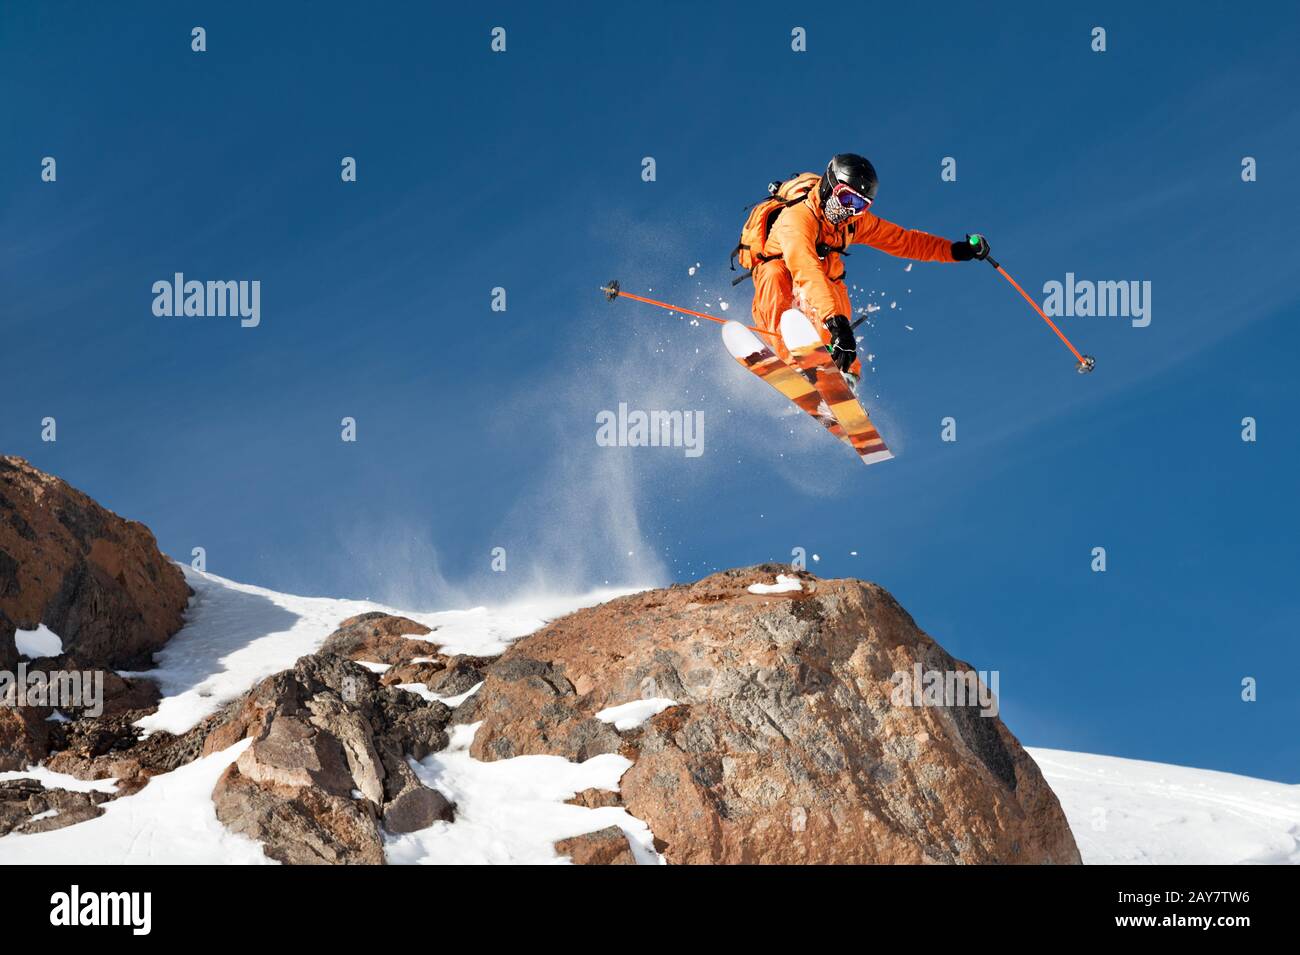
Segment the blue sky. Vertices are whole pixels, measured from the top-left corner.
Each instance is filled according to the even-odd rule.
[[[879,581],[954,655],[1001,674],[1004,718],[1025,743],[1182,763],[1300,782],[1296,468],[1296,177],[1300,114],[1293,92],[1295,12],[1226,6],[1186,18],[1176,5],[1091,4],[1070,12],[1025,3],[954,10],[872,8],[867,16],[783,4],[587,6],[561,20],[530,3],[460,13],[429,5],[134,4],[130,13],[48,2],[0,12],[0,310],[5,372],[0,444],[149,526],[177,559],[202,545],[212,572],[284,590],[448,607],[528,592],[692,578],[713,569],[816,552],[815,573]],[[869,405],[899,459],[868,469],[731,363],[712,328],[596,293],[614,275],[630,290],[746,318],[750,287],[730,288],[726,259],[744,215],[769,179],[816,168],[844,149],[870,155],[880,172],[879,215],[948,236],[986,232],[996,255],[1033,295],[1054,278],[1151,281],[1152,324],[1136,329],[1124,318],[1063,318],[1063,329],[1099,362],[1088,378],[1015,292],[981,263],[913,267],[866,249],[847,260],[856,304],[883,303],[866,335]],[[263,323],[153,316],[151,284],[179,270],[191,278],[260,280]],[[596,414],[618,406],[704,411],[706,452],[595,447]],[[340,182],[341,157],[357,157],[358,182]],[[1259,702],[1240,702],[1242,678],[1259,679]],[[490,572],[490,549],[507,548],[508,572]],[[194,25],[208,29],[208,52],[190,52]],[[43,156],[57,159],[57,183],[39,181]],[[807,28],[808,52],[790,51],[792,27]],[[488,50],[492,27],[506,27],[506,53]],[[1258,419],[1258,442],[1239,440],[1244,416]],[[357,419],[359,441],[340,441],[342,417]],[[1242,157],[1258,159],[1258,182],[1241,181]],[[57,418],[58,442],[40,441],[43,417]],[[957,181],[940,181],[942,157],[957,158]],[[938,440],[945,416],[957,419],[957,442]],[[507,312],[489,310],[494,286],[507,289]],[[1107,548],[1107,573],[1090,571],[1095,546]],[[1107,52],[1089,49],[1096,25],[1107,28]],[[644,156],[656,158],[657,181],[641,181]]]

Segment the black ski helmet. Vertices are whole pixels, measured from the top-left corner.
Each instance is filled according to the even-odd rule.
[[[878,180],[876,172],[870,161],[860,155],[848,153],[834,155],[828,165],[819,187],[819,195],[823,205],[829,197],[834,186],[843,183],[861,196],[874,201],[878,187]]]

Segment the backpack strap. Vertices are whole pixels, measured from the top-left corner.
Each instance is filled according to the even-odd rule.
[[[836,246],[827,245],[826,243],[818,242],[815,248],[817,254],[819,258],[824,259],[829,253],[838,253],[844,257],[848,257],[851,254],[846,251],[847,243]]]
[[[747,279],[752,277],[753,269],[751,269],[731,281],[731,284],[734,288]],[[755,255],[760,264],[775,260],[781,259],[782,255],[765,255],[760,253]]]

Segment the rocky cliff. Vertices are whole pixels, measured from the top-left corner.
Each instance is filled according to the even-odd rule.
[[[38,470],[19,457],[0,456],[0,665],[11,669],[16,657],[13,639],[15,628],[29,630],[43,624],[62,638],[64,652],[72,654],[84,665],[124,667],[143,663],[180,628],[190,592],[179,569],[160,553],[152,533],[143,524],[122,519],[61,480]]]
[[[960,676],[972,672],[922,631],[890,595],[878,586],[855,580],[820,580],[802,573],[798,591],[755,594],[748,587],[768,584],[786,568],[773,565],[725,572],[691,584],[637,594],[570,615],[521,640],[487,669],[484,688],[454,718],[481,722],[471,752],[484,761],[545,752],[579,760],[618,751],[634,761],[620,782],[622,802],[632,814],[648,823],[665,858],[677,863],[1079,863],[1079,854],[1061,808],[1037,767],[1002,721],[971,698],[966,705],[923,705],[918,697],[899,705],[896,690],[918,672]],[[660,712],[622,731],[605,711],[649,699]]]
[[[39,471],[21,458],[0,455],[0,670],[13,673],[19,661],[15,630],[35,630],[42,624],[62,640],[62,653],[24,663],[30,670],[99,673],[107,711],[118,713],[152,705],[157,695],[150,684],[121,679],[111,668],[149,666],[150,657],[181,627],[190,592],[181,571],[161,553],[151,532],[144,525],[118,517],[60,479]],[[18,769],[42,759],[64,727],[50,721],[52,706],[7,707],[0,700],[0,770]]]
[[[1079,863],[1079,853],[1061,808],[1037,767],[999,717],[987,683],[923,632],[889,594],[874,584],[790,574],[777,564],[727,571],[696,582],[627,596],[562,617],[495,657],[445,656],[438,633],[414,620],[379,612],[350,617],[291,668],[266,678],[183,734],[143,734],[134,723],[157,705],[157,691],[149,681],[114,674],[113,666],[143,665],[180,624],[189,591],[180,572],[159,553],[147,528],[109,513],[70,487],[15,458],[0,459],[0,671],[16,662],[14,630],[46,625],[64,639],[64,654],[24,665],[100,668],[105,701],[102,715],[73,710],[52,722],[50,706],[0,707],[0,770],[36,763],[84,779],[117,779],[111,793],[49,789],[30,777],[0,784],[0,833],[37,833],[98,817],[103,803],[135,794],[153,778],[238,744],[243,746],[211,792],[215,817],[228,829],[256,839],[269,857],[289,863],[383,863],[390,838],[456,824],[458,810],[427,763],[457,735],[457,759],[488,762],[539,755],[617,767],[601,786],[572,793],[569,803],[595,811],[553,844],[558,854],[586,864],[625,864],[654,857],[643,827],[632,844],[618,825],[647,824],[660,857],[671,863]]]

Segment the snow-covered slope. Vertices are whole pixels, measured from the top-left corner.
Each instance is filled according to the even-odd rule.
[[[157,712],[139,724],[145,729],[181,733],[267,676],[292,666],[298,657],[314,652],[345,618],[365,612],[378,611],[400,614],[437,630],[429,639],[449,654],[497,655],[516,639],[538,629],[549,620],[629,591],[604,590],[573,598],[550,598],[494,608],[479,607],[467,610],[424,613],[403,611],[371,602],[294,596],[239,583],[183,567],[190,587],[195,591],[187,615],[187,624],[155,657],[158,666],[144,674],[158,682],[164,698]]]
[[[160,710],[142,723],[147,729],[182,732],[268,675],[291,666],[298,657],[313,652],[345,617],[372,610],[401,613],[437,630],[422,639],[444,645],[447,652],[492,655],[556,617],[615,596],[614,590],[487,609],[425,613],[401,612],[369,602],[297,597],[185,570],[194,594],[185,626],[157,657],[160,667],[148,672],[165,694]],[[1300,788],[1227,774],[1100,756],[1030,749],[1060,799],[1086,863],[1300,862]],[[615,825],[625,830],[640,862],[659,862],[645,824],[619,808],[590,809],[563,801],[588,787],[616,789],[627,760],[613,755],[577,764],[555,757],[533,755],[483,764],[468,755],[470,726],[458,728],[452,747],[419,763],[418,775],[458,803],[457,821],[389,840],[387,852],[390,862],[556,862],[553,841]],[[155,778],[139,793],[109,802],[102,817],[52,832],[0,837],[0,863],[138,863],[267,862],[258,843],[226,831],[216,819],[210,797],[216,779],[247,742]],[[65,781],[39,768],[20,775],[34,776],[53,786]]]
[[[498,655],[513,641],[562,615],[630,591],[606,590],[569,598],[549,598],[498,607],[427,613],[401,611],[371,602],[290,596],[184,568],[193,595],[184,627],[155,658],[159,665],[146,675],[158,681],[164,698],[157,712],[140,723],[145,729],[183,732],[267,676],[292,666],[300,656],[314,652],[346,617],[369,611],[397,612],[436,630],[421,639],[441,645],[447,653]],[[392,840],[387,852],[392,862],[557,862],[553,841],[615,825],[624,827],[641,862],[657,861],[646,825],[620,809],[590,809],[563,803],[578,791],[590,787],[615,789],[627,762],[616,756],[577,766],[557,757],[523,757],[486,764],[468,757],[468,739],[458,738],[449,750],[432,755],[416,768],[425,781],[458,802],[458,821]],[[140,793],[109,802],[102,817],[50,832],[0,837],[0,864],[79,864],[92,857],[97,863],[267,863],[259,843],[230,833],[217,821],[210,796],[218,776],[246,745],[247,741],[154,779]],[[69,777],[37,768],[4,774],[2,778],[35,777],[51,787],[88,788]],[[96,785],[111,790],[112,780]]]
[[[0,839],[0,864],[82,865],[87,864],[272,864],[257,841],[229,831],[218,821],[210,794],[220,774],[250,743],[243,740],[226,750],[198,759],[169,773],[155,777],[138,793],[106,803],[103,816],[53,831],[29,835],[11,834]]]
[[[1264,863],[1300,864],[1300,787],[1214,771],[1113,757],[1031,748],[1027,749],[1060,799],[1085,864],[1209,864]]]

